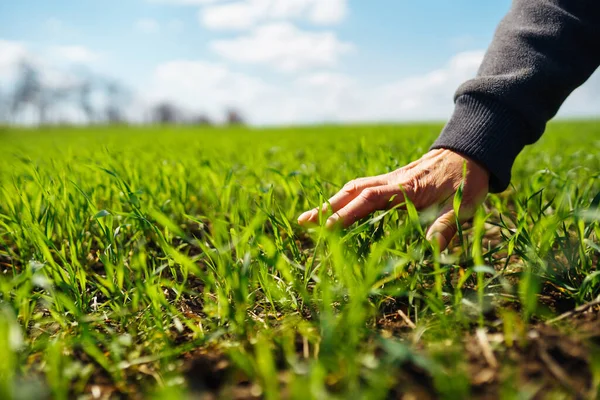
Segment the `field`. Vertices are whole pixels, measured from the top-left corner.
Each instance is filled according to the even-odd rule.
[[[422,236],[433,214],[399,210],[381,211],[345,230],[306,229],[296,225],[298,214],[323,202],[350,179],[391,171],[421,156],[439,132],[441,125],[322,126],[278,129],[153,127],[2,129],[0,135],[3,158],[0,175],[0,399],[78,398],[323,399],[596,398],[600,393],[600,269],[600,121],[581,121],[552,123],[542,140],[521,154],[513,171],[513,186],[503,194],[492,195],[447,251],[440,254]]]

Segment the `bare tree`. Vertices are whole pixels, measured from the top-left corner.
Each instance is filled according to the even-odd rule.
[[[131,101],[131,92],[115,80],[91,74],[87,71],[62,74],[63,79],[55,83],[45,81],[37,65],[25,60],[18,65],[18,74],[8,100],[3,102],[0,97],[0,120],[16,121],[27,111],[34,110],[38,124],[46,124],[52,121],[56,123],[70,119],[66,114],[60,115],[63,104],[80,110],[88,123],[104,121],[111,123],[125,123],[127,108]],[[93,97],[97,93],[104,102],[103,106],[94,106]],[[66,71],[57,71],[59,76]],[[30,120],[30,114],[26,118]]]
[[[153,107],[151,111],[151,118],[153,123],[162,124],[173,124],[181,121],[182,115],[181,111],[173,104],[165,101]]]
[[[7,94],[4,91],[0,90],[0,123],[7,123],[9,119],[9,102]]]
[[[201,113],[197,115],[190,119],[189,123],[193,125],[204,126],[210,126],[214,125],[214,124],[210,117],[205,114]]]
[[[113,80],[107,80],[105,83],[105,91],[107,102],[105,113],[106,122],[113,124],[124,123],[126,120],[124,111],[130,99],[130,94],[128,90],[117,82]]]
[[[245,125],[245,120],[241,114],[238,110],[234,108],[231,108],[226,111],[226,123],[229,125]]]
[[[37,103],[38,113],[38,121],[39,125],[47,125],[49,121],[49,113],[50,109],[54,104],[53,102],[55,94],[52,89],[46,88],[40,85],[40,89]]]
[[[85,79],[78,87],[76,90],[77,94],[76,94],[79,107],[85,116],[89,125],[95,122],[95,111],[91,103],[91,99],[92,91],[93,87],[90,79]]]
[[[39,123],[45,122],[47,106],[46,102],[42,100],[42,87],[38,70],[31,64],[25,61],[22,61],[19,66],[19,76],[16,83],[11,106],[10,111],[12,117],[15,118],[25,105],[29,105],[38,108]]]

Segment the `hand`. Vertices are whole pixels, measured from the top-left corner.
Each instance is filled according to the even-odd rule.
[[[429,152],[419,159],[402,168],[383,175],[361,178],[350,181],[320,209],[325,213],[331,205],[332,214],[325,223],[328,228],[338,224],[347,227],[377,210],[387,209],[405,202],[403,191],[419,211],[434,206],[441,206],[441,211],[434,223],[429,228],[426,235],[427,240],[437,240],[441,251],[446,248],[457,231],[456,218],[453,206],[454,195],[463,180],[463,166],[466,161],[467,170],[459,216],[460,222],[464,222],[472,217],[476,209],[483,201],[489,190],[489,173],[480,165],[467,157],[446,149],[437,149]],[[317,223],[319,216],[319,208],[302,213],[298,219],[298,224]]]

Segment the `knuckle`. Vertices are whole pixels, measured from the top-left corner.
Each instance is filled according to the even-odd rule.
[[[351,193],[356,192],[358,189],[358,183],[357,179],[355,179],[348,182],[344,185],[342,189],[344,192]]]
[[[413,194],[419,191],[420,183],[417,177],[412,179],[408,180],[401,183],[400,185],[405,193],[408,195]]]
[[[364,190],[363,190],[360,195],[364,200],[370,203],[378,202],[380,200],[381,196],[381,191],[376,188],[368,188]]]
[[[416,192],[424,190],[428,186],[426,180],[427,175],[426,174],[422,172],[414,176],[410,183],[411,183],[411,187],[414,193],[415,192]]]

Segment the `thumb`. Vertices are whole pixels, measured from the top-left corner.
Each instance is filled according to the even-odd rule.
[[[438,217],[430,227],[426,234],[426,239],[431,242],[435,240],[438,243],[440,251],[445,250],[452,239],[456,234],[458,229],[456,221],[456,215],[454,211],[452,203],[451,202],[443,208]]]

